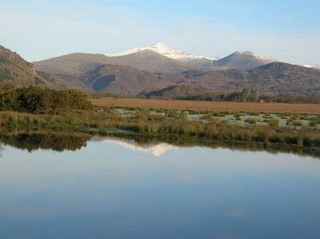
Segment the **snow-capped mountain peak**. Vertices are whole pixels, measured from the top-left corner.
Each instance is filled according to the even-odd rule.
[[[186,61],[204,59],[211,60],[215,60],[217,59],[208,57],[200,56],[195,56],[185,52],[176,50],[170,48],[164,44],[159,42],[148,47],[136,48],[132,49],[122,52],[114,54],[106,54],[106,56],[110,57],[123,56],[135,53],[141,52],[147,50],[152,51],[167,57],[173,59],[180,61]]]

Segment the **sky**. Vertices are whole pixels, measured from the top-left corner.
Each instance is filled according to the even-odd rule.
[[[0,0],[0,45],[18,53],[28,61],[37,61],[76,52],[109,54],[121,52],[132,48],[149,46],[156,43],[161,42],[174,49],[183,51],[196,55],[212,57],[229,55],[235,51],[251,51],[263,56],[271,56],[281,61],[296,64],[315,65],[320,63],[320,0],[267,0],[160,0],[156,1],[138,0]]]

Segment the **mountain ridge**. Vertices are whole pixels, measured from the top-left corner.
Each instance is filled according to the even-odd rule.
[[[96,65],[109,64],[131,66],[143,71],[146,71],[160,73],[177,73],[188,70],[200,70],[205,71],[229,69],[249,70],[268,63],[276,61],[276,60],[270,57],[263,57],[251,52],[235,52],[225,57],[221,57],[213,58],[201,56],[194,56],[186,52],[171,49],[162,43],[158,43],[151,46],[131,49],[120,53],[112,54],[100,54],[74,53],[41,61],[34,62],[34,64],[38,70],[45,71],[51,73],[66,74],[79,76],[87,70],[92,70]]]

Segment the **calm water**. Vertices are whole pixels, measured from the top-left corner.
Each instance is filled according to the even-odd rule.
[[[88,238],[92,239],[119,238],[155,239],[160,238],[212,238],[220,239],[277,238],[281,239],[292,238],[320,239],[320,159],[286,154],[271,154],[263,152],[248,152],[196,147],[188,148],[179,148],[165,144],[144,146],[139,146],[130,141],[114,139],[94,140],[77,151],[56,152],[51,150],[39,150],[31,152],[2,145],[0,151],[0,239],[15,239]]]

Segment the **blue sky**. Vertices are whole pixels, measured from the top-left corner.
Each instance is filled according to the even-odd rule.
[[[75,52],[100,53],[110,54],[136,47],[147,46],[161,41],[173,49],[182,50],[197,55],[203,55],[212,57],[228,55],[235,51],[250,50],[260,55],[273,56],[279,60],[295,64],[306,64],[311,65],[320,64],[320,16],[318,12],[320,8],[320,0],[310,0],[301,1],[293,0],[271,0],[267,1],[249,0],[176,0],[166,1],[104,0],[0,0],[0,44],[18,53],[29,61],[40,60]]]

